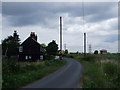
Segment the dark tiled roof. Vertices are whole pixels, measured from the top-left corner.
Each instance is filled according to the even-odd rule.
[[[41,43],[39,43],[34,39],[32,37],[28,37],[21,45],[22,46],[27,40],[31,40],[37,44],[40,45],[41,49],[40,49],[43,53],[45,50],[44,51],[45,48],[44,47],[39,44]]]

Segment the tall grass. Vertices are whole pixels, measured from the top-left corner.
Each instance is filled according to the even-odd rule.
[[[65,61],[53,60],[46,61],[40,62],[35,62],[31,63],[27,62],[28,63],[24,62],[18,62],[14,60],[3,60],[3,80],[2,87],[5,88],[18,88],[27,84],[34,81],[35,80],[40,79],[45,76],[53,72],[58,69],[66,63]]]
[[[82,63],[84,67],[83,80],[83,88],[120,88],[120,69],[119,62],[120,64],[119,56],[120,58],[119,54],[100,54],[96,55],[92,54],[87,54],[84,58],[84,55],[82,54],[72,54],[72,55],[68,55],[68,57],[71,57],[72,56],[72,58],[76,59]]]

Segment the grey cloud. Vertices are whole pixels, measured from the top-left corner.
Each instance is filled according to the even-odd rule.
[[[117,3],[111,2],[105,2],[107,3],[103,2],[99,2],[101,3],[85,3],[85,13],[86,19],[84,19],[88,22],[97,22],[112,18],[117,17],[117,9]],[[113,11],[111,10],[114,8],[116,9],[115,11]],[[87,16],[90,16],[90,15],[92,16],[87,18]]]
[[[94,22],[98,22],[110,19],[116,17],[113,15],[109,15],[111,14],[107,12],[107,13],[102,12],[104,13],[93,14],[92,17],[89,17],[85,19],[87,23],[88,22],[92,22],[90,23]]]
[[[47,21],[48,19],[60,16],[63,13],[67,13],[72,17],[81,17],[83,15],[82,12],[82,3],[55,3],[51,2],[47,3],[39,2],[40,3],[20,2],[4,2],[2,8],[3,9],[2,12],[3,16],[6,17],[11,24],[11,25],[16,26],[20,25],[22,26],[38,24],[39,23],[44,26],[45,25],[50,25]],[[107,19],[114,17],[117,14],[111,14],[110,9],[115,6],[115,3],[94,3],[88,2],[90,3],[84,3],[85,9],[85,18],[87,22],[96,22]],[[92,15],[92,17],[88,18],[86,17],[90,15]]]
[[[27,3],[3,3],[3,9],[2,7],[3,11],[2,9],[3,13],[2,11],[4,17],[6,17],[12,26],[19,26],[19,25],[21,26],[32,25],[40,23],[41,25],[45,25],[47,24],[47,20],[51,18],[55,17],[56,14],[54,13],[57,12],[53,10],[53,12],[51,7],[49,7],[51,8],[47,7],[51,5],[47,3],[46,4],[42,3],[29,3],[25,2]],[[57,8],[52,8],[55,9]]]
[[[118,36],[116,35],[111,35],[107,38],[106,38],[105,42],[113,42],[113,43],[118,40]]]
[[[40,23],[40,24],[46,24],[47,22],[46,20],[48,17],[45,17],[47,13],[48,14],[48,13],[45,12],[41,12],[41,13],[34,13],[35,14],[25,15],[25,16],[22,15],[22,16],[11,16],[11,17],[8,17],[8,20],[11,21],[11,24],[12,26],[19,26],[20,25],[20,26],[34,25],[34,24],[37,24]],[[52,15],[49,13],[49,17]],[[44,17],[44,18],[43,17]]]

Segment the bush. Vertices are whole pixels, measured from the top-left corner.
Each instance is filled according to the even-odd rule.
[[[55,56],[51,55],[46,55],[45,58],[45,60],[51,60],[55,58]]]
[[[16,73],[18,73],[20,70],[20,65],[16,62],[18,61],[12,60],[3,60],[2,65],[3,66],[2,69],[3,74]]]
[[[94,54],[98,54],[98,50],[96,50],[95,49]]]

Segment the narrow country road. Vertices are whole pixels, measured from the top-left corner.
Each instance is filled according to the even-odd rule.
[[[80,77],[81,79],[82,73],[82,65],[77,61],[73,59],[69,58],[64,58],[64,60],[65,60],[69,63],[57,71],[47,76],[40,80],[38,80],[35,82],[28,85],[22,88],[80,88],[81,86]]]

